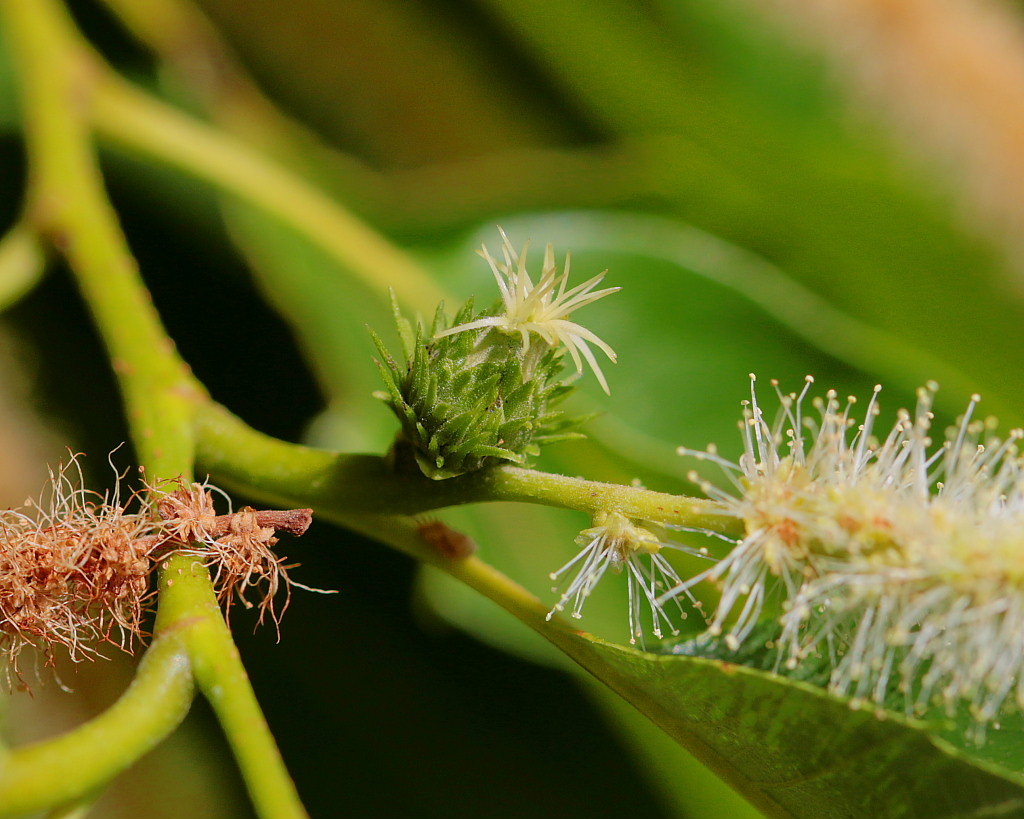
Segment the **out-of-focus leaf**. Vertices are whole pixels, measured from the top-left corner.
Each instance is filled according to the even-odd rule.
[[[242,248],[260,284],[270,300],[295,329],[295,333],[330,400],[330,406],[317,425],[317,437],[343,449],[379,451],[387,447],[393,435],[393,421],[383,404],[370,396],[381,387],[380,377],[373,364],[373,349],[368,328],[387,333],[393,324],[384,293],[372,293],[358,278],[346,276],[333,259],[297,232],[252,207],[237,201],[225,201],[225,217],[238,245]]]
[[[336,3],[329,0],[303,0],[282,5],[272,0],[204,0],[201,4],[265,83],[289,100],[289,106],[336,140],[381,166],[414,164],[450,156],[477,155],[491,149],[538,143],[563,137],[571,130],[564,118],[546,116],[542,103],[520,90],[515,67],[501,55],[501,46],[481,36],[476,21],[450,5],[442,11],[422,1],[395,6],[364,0]]]
[[[601,0],[583,5],[566,0],[486,0],[486,4],[523,42],[552,79],[571,91],[593,119],[618,136],[651,139],[646,153],[637,157],[636,175],[659,180],[663,196],[682,219],[767,258],[793,278],[860,319],[897,335],[1012,395],[1015,407],[1024,395],[1024,372],[1014,359],[988,354],[1017,336],[1024,310],[1014,270],[991,241],[967,227],[952,195],[917,164],[905,161],[877,125],[837,104],[820,65],[773,34],[756,13],[732,3],[700,4],[665,0],[654,14],[640,14],[628,0]],[[767,66],[783,67],[785,77],[772,84],[753,78]],[[660,148],[652,135],[666,135]],[[777,85],[770,94],[761,85]]]

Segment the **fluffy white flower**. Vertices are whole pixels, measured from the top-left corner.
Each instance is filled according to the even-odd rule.
[[[621,289],[617,287],[594,290],[604,280],[604,272],[567,291],[571,255],[566,255],[563,272],[559,273],[552,244],[547,246],[539,280],[535,285],[526,269],[528,242],[520,253],[516,252],[504,230],[499,228],[502,238],[502,261],[494,259],[484,245],[478,253],[488,262],[497,282],[505,308],[504,313],[461,324],[439,333],[437,337],[484,328],[493,328],[522,337],[524,355],[530,347],[533,333],[551,348],[564,347],[572,358],[578,373],[582,374],[584,358],[591,367],[605,392],[609,391],[607,382],[589,345],[594,344],[614,362],[617,354],[591,330],[567,319],[573,311]]]
[[[727,493],[704,481],[703,488],[743,521],[746,533],[720,563],[661,597],[659,603],[706,578],[720,583],[723,594],[709,631],[725,634],[726,644],[736,649],[761,619],[770,598],[777,597],[779,658],[791,669],[814,654],[829,660],[832,690],[855,699],[887,704],[900,699],[909,713],[922,712],[938,702],[951,711],[966,703],[977,721],[979,736],[1011,699],[1024,708],[1024,463],[1015,446],[1023,432],[1014,429],[1005,440],[995,437],[995,419],[972,420],[978,396],[939,446],[931,439],[933,384],[921,389],[914,413],[902,411],[884,439],[872,435],[878,411],[877,386],[861,423],[853,419],[854,398],[840,404],[834,391],[815,401],[811,418],[803,413],[808,383],[801,394],[779,395],[781,410],[773,424],[765,421],[754,388],[742,422],[744,452],[737,464],[709,452],[679,451],[723,466],[734,487]]]
[[[679,633],[663,603],[658,598],[660,594],[681,583],[678,573],[660,552],[667,547],[704,557],[707,550],[700,550],[678,543],[660,540],[656,535],[617,512],[608,512],[595,515],[595,526],[581,532],[575,541],[583,548],[575,557],[550,576],[555,581],[575,568],[573,579],[547,616],[549,620],[571,603],[571,616],[579,619],[587,599],[609,569],[616,573],[627,573],[630,643],[643,642],[642,610],[645,605],[650,609],[653,635],[661,639],[664,625],[674,636]],[[676,596],[671,599],[681,620],[688,616]],[[701,604],[690,595],[691,603],[699,610]]]

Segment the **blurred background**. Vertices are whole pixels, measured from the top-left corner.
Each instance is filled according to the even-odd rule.
[[[810,372],[821,386],[865,396],[880,381],[887,412],[913,401],[913,389],[929,378],[941,382],[938,410],[950,421],[976,390],[1007,426],[1022,424],[1024,387],[1024,8],[1011,0],[833,0],[827,3],[671,0],[291,0],[114,0],[70,4],[80,27],[117,70],[160,97],[240,139],[357,214],[428,268],[454,304],[471,295],[494,297],[489,272],[471,251],[504,225],[514,240],[570,250],[579,281],[604,269],[623,293],[587,308],[584,321],[619,352],[608,399],[588,376],[574,406],[599,413],[589,441],[553,446],[541,465],[567,473],[691,492],[677,445],[737,452],[736,418],[751,370],[795,389]],[[318,523],[303,541],[282,543],[302,583],[340,590],[336,596],[295,593],[279,639],[241,613],[231,621],[260,700],[313,816],[743,817],[752,811],[644,719],[585,679],[489,603],[369,541]],[[103,145],[109,191],[171,334],[214,396],[263,432],[326,446],[382,452],[396,425],[370,392],[377,387],[365,324],[391,335],[384,288],[369,286],[303,233],[178,171]],[[96,486],[109,479],[103,455],[128,437],[110,368],[67,272],[58,266],[0,322],[0,502],[14,505],[35,492],[66,447],[90,453]],[[197,703],[185,727],[121,779],[91,816],[220,819],[251,816],[224,742],[203,703]],[[569,512],[497,505],[443,515],[478,539],[483,556],[553,603],[547,574],[573,555],[572,537],[587,521]],[[20,742],[78,723],[113,700],[131,676],[130,660],[117,657],[61,674],[72,694],[47,685],[7,700],[5,730]],[[0,223],[16,221],[25,174],[15,90],[0,36]],[[610,639],[626,638],[624,591],[611,583],[589,602],[584,627]]]

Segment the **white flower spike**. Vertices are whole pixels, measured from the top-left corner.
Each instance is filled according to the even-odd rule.
[[[547,617],[548,621],[571,602],[571,617],[578,619],[582,617],[582,610],[588,598],[609,569],[616,573],[627,572],[630,643],[643,642],[644,633],[641,621],[641,611],[645,603],[650,608],[653,634],[660,639],[663,635],[663,624],[674,636],[679,633],[658,596],[681,583],[677,572],[660,552],[666,547],[706,558],[706,551],[670,541],[661,541],[656,535],[617,512],[608,512],[595,515],[595,526],[581,532],[575,541],[583,547],[575,557],[549,577],[556,581],[571,569],[576,568],[575,576]],[[677,598],[672,598],[681,620],[688,616]],[[698,611],[702,605],[690,595],[691,602]]]
[[[939,444],[932,440],[934,383],[920,390],[914,412],[902,411],[885,437],[872,435],[878,411],[876,387],[861,423],[853,418],[854,398],[842,404],[833,390],[813,402],[815,418],[803,416],[805,393],[780,395],[781,411],[775,423],[765,421],[754,390],[741,423],[745,450],[737,464],[722,459],[714,452],[679,451],[723,466],[734,486],[734,495],[703,482],[703,489],[744,522],[745,535],[719,564],[660,597],[659,604],[705,578],[719,582],[723,596],[709,629],[735,650],[751,633],[771,595],[779,598],[779,659],[789,669],[816,655],[829,661],[832,691],[859,701],[888,705],[896,696],[909,714],[922,713],[937,703],[952,713],[965,705],[975,720],[974,738],[980,740],[1010,702],[1024,709],[1024,460],[1016,447],[1024,432],[1013,429],[1003,440],[995,436],[995,419],[974,420],[978,396],[973,396],[963,416]]]
[[[524,355],[531,346],[531,333],[536,335],[551,348],[563,346],[572,358],[578,373],[583,374],[583,359],[589,364],[605,392],[609,392],[608,384],[590,347],[595,344],[613,363],[617,360],[614,350],[589,329],[567,319],[573,311],[618,291],[620,286],[594,290],[604,280],[605,272],[567,291],[571,255],[566,255],[563,271],[559,273],[552,244],[547,246],[539,280],[535,285],[526,269],[528,242],[518,254],[503,229],[499,228],[502,238],[502,260],[495,260],[484,245],[478,252],[488,263],[496,279],[504,305],[504,313],[461,324],[438,334],[438,338],[472,330],[492,328],[522,337]]]

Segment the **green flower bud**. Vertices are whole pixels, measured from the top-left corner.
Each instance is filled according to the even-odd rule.
[[[452,477],[501,461],[519,464],[538,452],[541,444],[584,436],[574,430],[585,418],[570,418],[556,408],[572,389],[562,378],[562,351],[539,343],[523,349],[521,339],[488,326],[443,336],[450,327],[441,304],[429,329],[418,323],[414,329],[395,304],[395,316],[403,346],[404,361],[398,363],[375,333],[373,338],[381,358],[377,361],[387,392],[378,393],[402,423],[401,439],[410,446],[424,474],[436,479]],[[501,307],[475,314],[472,299],[454,317],[455,326],[497,314]]]

